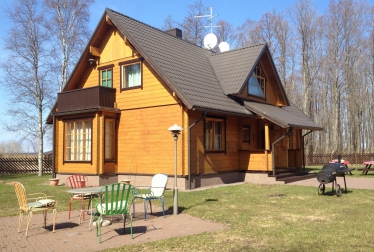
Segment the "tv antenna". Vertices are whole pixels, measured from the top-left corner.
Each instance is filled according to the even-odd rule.
[[[212,28],[213,28],[212,24],[212,20],[216,17],[219,15],[217,15],[213,16],[213,14],[212,7],[208,7],[210,8],[210,15],[196,16],[193,18],[204,18],[208,17],[208,21],[210,22],[210,26],[204,26],[204,28],[210,27],[210,33],[212,33]],[[216,27],[220,27],[218,26],[213,26]]]

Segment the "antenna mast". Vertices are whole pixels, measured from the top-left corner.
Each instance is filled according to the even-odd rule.
[[[212,28],[213,28],[212,24],[212,20],[216,17],[219,15],[217,15],[213,16],[213,14],[212,7],[208,7],[210,8],[210,15],[196,16],[193,18],[202,18],[209,17],[208,20],[210,22],[210,26],[204,26],[204,28],[210,27],[210,33],[212,33]],[[220,27],[218,26],[213,26],[216,27]]]

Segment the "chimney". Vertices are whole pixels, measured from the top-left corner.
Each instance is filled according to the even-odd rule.
[[[173,28],[175,29],[171,29],[166,31],[165,32],[173,36],[180,38],[182,38],[182,30],[178,28]]]

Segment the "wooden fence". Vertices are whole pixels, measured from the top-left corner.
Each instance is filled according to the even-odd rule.
[[[323,165],[327,163],[331,160],[334,159],[338,159],[338,154],[306,154],[305,157],[305,166]],[[364,161],[367,161],[374,160],[374,153],[372,153],[356,154],[358,153],[344,154],[345,153],[341,154],[341,159],[346,160],[350,162],[350,164],[363,164]]]
[[[36,157],[9,157],[5,158],[0,158],[0,174],[4,175],[5,174],[31,174],[35,173],[35,174],[39,172],[38,163],[38,158]],[[43,173],[52,173],[52,156],[50,155],[45,155],[47,156],[43,156]]]

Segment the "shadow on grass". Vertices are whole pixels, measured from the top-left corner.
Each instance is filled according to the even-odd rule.
[[[189,207],[184,207],[178,206],[178,213],[181,213],[186,210],[190,209],[199,205],[208,204],[206,203],[212,202],[216,202],[219,200],[217,199],[206,199],[202,202],[201,202]],[[169,207],[168,209],[165,209],[165,214],[173,214],[173,207]]]

